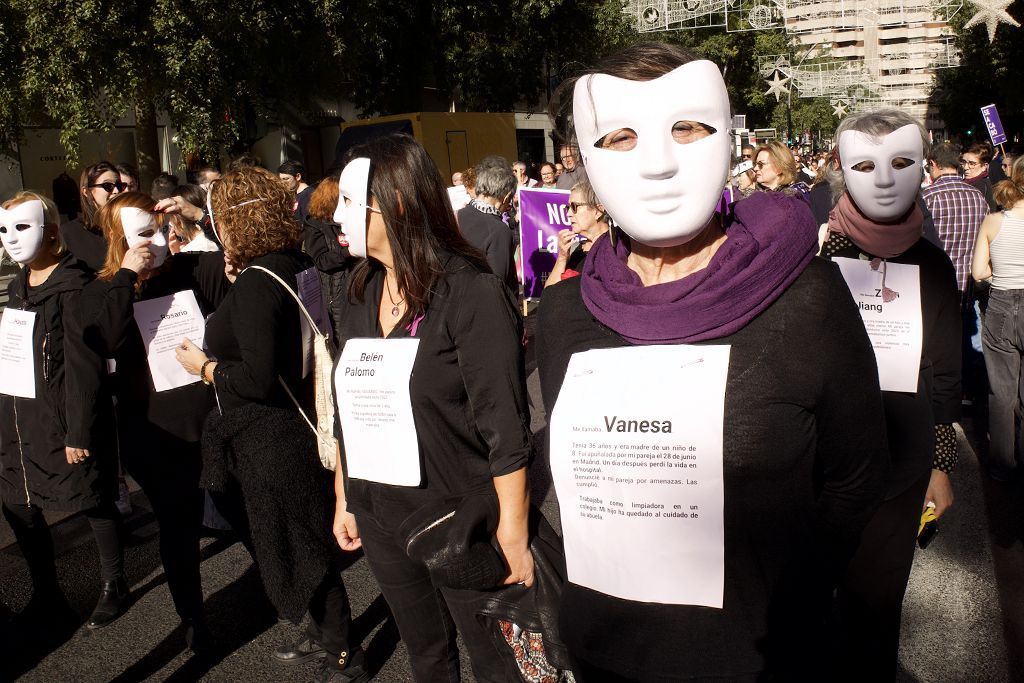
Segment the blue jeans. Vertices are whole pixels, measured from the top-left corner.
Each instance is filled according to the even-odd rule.
[[[1022,356],[1024,352],[1024,290],[993,290],[990,295],[983,331],[983,345],[989,385],[990,471],[996,476],[1007,476],[1017,468],[1020,429],[1020,416],[1021,406],[1024,402],[1024,378],[1022,374]]]

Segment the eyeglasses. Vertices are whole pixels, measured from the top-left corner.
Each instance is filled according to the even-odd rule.
[[[569,202],[568,207],[573,213],[577,212],[579,207],[588,206],[592,206],[592,203],[574,202]]]
[[[769,162],[762,161],[758,161],[753,164],[754,169],[760,169],[770,164],[769,163]]]
[[[112,182],[109,181],[105,182],[87,185],[90,188],[103,188],[108,194],[113,192],[116,187],[118,192],[123,192],[127,188],[127,184],[119,181],[117,182]]]
[[[749,160],[753,158],[753,155],[750,153],[744,153],[742,156],[743,159],[745,159]]]
[[[972,168],[980,166],[981,162],[962,159],[961,160],[962,165],[967,168]]]

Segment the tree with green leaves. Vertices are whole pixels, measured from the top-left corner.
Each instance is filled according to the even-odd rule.
[[[998,26],[994,41],[990,42],[985,25],[980,24],[968,29],[963,28],[974,14],[974,7],[966,2],[963,9],[954,16],[950,23],[956,33],[956,44],[961,53],[960,67],[941,70],[937,77],[935,90],[930,100],[931,113],[946,123],[947,130],[951,135],[977,139],[987,139],[987,134],[980,111],[981,107],[996,103],[1005,130],[1012,140],[1014,134],[1021,136],[1024,131],[1024,45],[1024,29],[1002,24]],[[1024,20],[1023,2],[1016,2],[1008,8],[1011,15]]]

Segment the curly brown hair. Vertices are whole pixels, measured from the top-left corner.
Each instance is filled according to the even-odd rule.
[[[239,263],[246,264],[263,255],[280,250],[295,248],[301,243],[304,230],[294,216],[294,198],[277,176],[260,167],[247,167],[230,171],[221,179],[210,184],[210,196],[214,225],[227,253]]]

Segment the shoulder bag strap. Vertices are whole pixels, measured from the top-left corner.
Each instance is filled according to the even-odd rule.
[[[251,266],[244,270],[252,269],[259,270],[267,274],[284,287],[296,302],[302,312],[306,317],[312,329],[318,337],[324,336],[321,332],[319,326],[312,317],[299,297],[296,293],[282,278],[272,271],[262,266]]]

